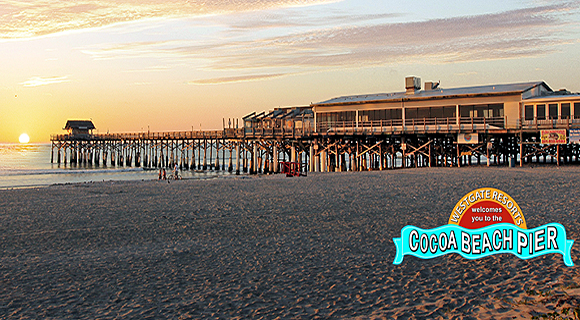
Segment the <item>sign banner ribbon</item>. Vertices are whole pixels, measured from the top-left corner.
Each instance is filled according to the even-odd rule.
[[[409,225],[404,227],[401,231],[401,238],[393,238],[397,252],[393,264],[401,264],[405,255],[410,255],[425,259],[429,259],[451,253],[457,253],[467,259],[476,259],[495,254],[506,253],[511,253],[522,259],[529,259],[546,254],[557,253],[562,254],[565,266],[573,266],[570,253],[574,240],[566,240],[566,229],[560,223],[551,223],[532,229],[523,229],[509,223],[499,223],[476,229],[469,229],[451,224],[428,230]]]

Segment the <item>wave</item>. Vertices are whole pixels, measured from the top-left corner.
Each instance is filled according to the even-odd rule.
[[[31,175],[69,175],[104,174],[124,173],[131,172],[145,172],[144,168],[118,168],[104,169],[70,168],[48,169],[30,169],[8,168],[2,168],[0,171],[0,176],[8,176]]]

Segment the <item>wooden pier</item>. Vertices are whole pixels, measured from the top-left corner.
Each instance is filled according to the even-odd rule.
[[[514,165],[553,163],[557,165],[580,162],[580,95],[561,90],[554,92],[543,81],[445,89],[440,88],[438,83],[426,82],[422,91],[420,79],[409,76],[406,80],[406,92],[383,94],[340,97],[306,106],[278,108],[268,112],[252,113],[242,118],[242,126],[223,121],[223,130],[132,133],[116,134],[93,134],[94,125],[89,121],[68,120],[66,127],[68,134],[52,135],[52,163],[94,166],[130,166],[150,168],[172,168],[176,165],[183,170],[226,170],[231,172],[268,173],[281,171],[280,162],[300,162],[303,169],[312,172],[378,170],[417,167],[487,165]]]
[[[102,166],[158,168],[172,168],[176,165],[182,170],[221,170],[238,173],[277,173],[281,171],[280,163],[284,161],[303,163],[306,171],[313,172],[379,170],[419,167],[487,165],[522,165],[528,163],[553,163],[557,165],[580,162],[580,144],[541,144],[540,129],[531,128],[512,130],[484,127],[467,130],[446,125],[436,128],[426,124],[403,126],[394,126],[387,124],[356,128],[334,124],[333,129],[315,133],[311,125],[297,129],[293,119],[285,127],[278,130],[256,127],[237,129],[227,128],[215,131],[188,131],[109,134],[64,134],[51,136],[52,146],[52,157],[51,162],[66,165]],[[467,131],[478,136],[477,143],[458,143],[457,135]],[[580,127],[580,123],[575,123],[569,125]]]

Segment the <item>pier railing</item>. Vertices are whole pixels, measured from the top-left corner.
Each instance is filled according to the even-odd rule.
[[[448,118],[415,118],[402,120],[401,119],[363,121],[337,121],[319,122],[317,125],[317,132],[322,134],[327,133],[351,133],[356,134],[379,133],[408,132],[448,132],[460,130],[499,129],[505,128],[505,119],[502,117],[481,117],[459,118],[459,124],[456,117],[450,117]]]
[[[245,137],[269,137],[292,138],[297,138],[309,136],[313,134],[315,129],[308,125],[301,127],[294,127],[288,128],[288,127],[264,128],[265,127],[259,128],[253,127],[249,128],[245,128],[243,133]]]
[[[542,129],[561,129],[580,128],[580,116],[572,116],[571,118],[565,119],[548,119],[544,118],[538,119],[536,116],[532,119],[518,119],[518,126],[524,129],[531,129],[535,130]]]
[[[51,135],[51,141],[82,140],[92,140],[96,141],[103,140],[109,141],[132,140],[173,140],[196,139],[220,139],[224,138],[226,134],[225,130],[214,131],[184,131],[162,132],[123,133],[91,134],[61,134]],[[240,133],[240,129],[229,129],[234,130],[232,134],[236,134],[236,130]]]

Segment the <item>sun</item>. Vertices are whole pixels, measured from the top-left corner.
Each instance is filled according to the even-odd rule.
[[[28,143],[30,140],[29,136],[25,133],[22,133],[19,137],[19,142],[22,143]]]

